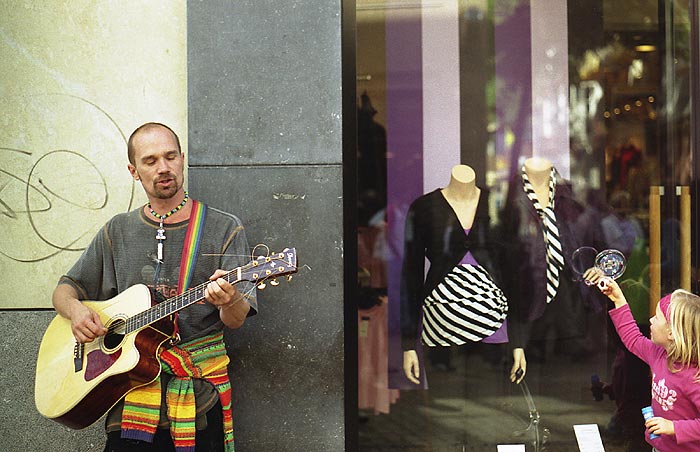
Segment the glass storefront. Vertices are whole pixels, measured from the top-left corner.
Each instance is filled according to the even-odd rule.
[[[576,430],[594,429],[608,452],[647,450],[641,408],[650,404],[649,367],[625,349],[608,317],[609,299],[583,281],[582,272],[596,264],[613,270],[641,330],[647,334],[659,298],[679,287],[697,292],[697,205],[696,111],[697,96],[697,3],[662,0],[573,0],[557,2],[506,0],[356,0],[356,48],[358,151],[358,353],[359,451],[496,451],[498,445],[524,444],[528,451],[578,451]],[[517,369],[525,374],[520,385],[510,381]]]

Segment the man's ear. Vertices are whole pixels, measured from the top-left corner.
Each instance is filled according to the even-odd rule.
[[[130,163],[127,166],[128,169],[134,180],[138,181],[140,178],[136,169],[135,166]]]

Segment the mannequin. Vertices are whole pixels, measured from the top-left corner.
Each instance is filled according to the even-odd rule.
[[[502,273],[503,290],[509,302],[509,339],[517,341],[528,353],[528,384],[533,396],[548,397],[572,403],[580,402],[580,394],[572,388],[589,384],[591,375],[607,368],[607,355],[604,347],[597,348],[598,340],[604,340],[606,324],[604,305],[592,297],[584,298],[588,292],[574,276],[569,260],[575,250],[582,246],[596,246],[595,242],[588,241],[587,237],[601,236],[584,220],[585,208],[575,197],[571,183],[559,174],[552,162],[544,158],[535,157],[526,159],[521,167],[512,168],[506,199],[502,205],[499,232],[500,240],[507,249],[498,265]],[[547,419],[558,415],[541,406],[539,413],[546,426]],[[577,444],[570,431],[562,444]],[[579,372],[561,363],[575,363]],[[561,386],[555,385],[554,381],[566,382]]]
[[[579,345],[587,330],[585,316],[587,312],[596,312],[596,305],[585,306],[593,299],[583,299],[581,289],[573,276],[568,260],[576,249],[584,245],[596,247],[597,243],[589,241],[598,235],[594,224],[589,225],[581,220],[586,209],[574,198],[571,183],[559,175],[550,160],[539,156],[526,159],[522,167],[514,171],[507,197],[502,209],[501,222],[501,240],[509,250],[499,264],[503,275],[503,290],[508,298],[511,317],[518,336],[517,340],[528,349],[528,356],[532,359],[535,352],[542,354],[535,357],[541,360],[552,354],[554,345],[561,340],[569,341],[563,347],[569,353],[586,345]],[[537,349],[530,350],[531,341],[536,341]]]
[[[452,167],[450,180],[447,186],[437,191],[423,196],[414,202],[412,209],[419,209],[418,205],[424,202],[438,202],[437,192],[448,204],[461,227],[460,234],[464,231],[468,232],[474,227],[483,227],[475,224],[480,203],[481,189],[476,186],[476,179],[474,170],[467,165],[459,164]],[[403,362],[404,373],[409,380],[418,385],[420,376],[420,369],[418,357],[415,349],[404,347]],[[511,370],[511,381],[520,382],[524,376],[526,368],[526,363],[523,349],[517,346],[513,351],[514,363]],[[442,219],[434,212],[435,218],[431,220],[425,220],[429,223],[434,221],[439,223]],[[479,261],[484,261],[484,248],[479,255],[477,250],[473,253],[480,256]],[[522,370],[521,374],[516,376],[517,370]],[[488,210],[488,206],[484,205],[482,209]],[[481,225],[485,222],[482,214]],[[430,258],[430,250],[427,250],[428,258]],[[431,271],[435,262],[431,261]],[[434,227],[439,224],[430,224]],[[427,278],[430,279],[430,271]],[[452,226],[444,225],[448,228]]]
[[[551,161],[541,157],[534,157],[527,159],[524,163],[524,167],[539,202],[543,208],[549,207],[549,182],[552,165]]]

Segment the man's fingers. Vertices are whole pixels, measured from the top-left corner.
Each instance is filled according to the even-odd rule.
[[[96,333],[100,335],[104,334],[108,331],[107,330],[104,326],[99,316],[96,312],[92,312],[92,321],[96,328],[97,328]]]
[[[74,336],[79,343],[85,343],[92,342],[96,336],[90,329],[87,325],[77,328],[74,332]]]
[[[219,279],[228,272],[225,271],[220,269],[217,269],[214,273],[209,279],[212,281]]]

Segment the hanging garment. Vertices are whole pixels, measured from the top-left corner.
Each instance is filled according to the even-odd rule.
[[[509,329],[512,319],[522,322],[531,322],[543,316],[548,306],[548,294],[548,250],[542,218],[524,188],[524,181],[519,170],[510,182],[507,197],[500,210],[500,226],[497,240],[505,249],[497,266],[500,271],[499,287],[503,290],[509,304]],[[583,206],[573,195],[571,184],[557,173],[556,180],[551,181],[554,185],[552,206],[564,266],[560,268],[558,285],[553,303],[561,303],[565,294],[574,298],[571,303],[580,305],[585,302],[592,310],[600,310],[598,298],[581,283],[573,279],[568,261],[576,249],[582,246],[591,246],[598,249],[604,249],[603,238],[594,205]]]
[[[549,202],[547,207],[542,207],[529,180],[524,165],[522,169],[523,188],[542,221],[542,227],[546,251],[546,272],[547,284],[546,288],[547,294],[546,303],[550,303],[555,298],[559,284],[559,275],[564,266],[564,261],[557,223],[556,215],[554,210],[556,185],[556,171],[554,167],[551,168],[549,183]]]
[[[399,390],[389,388],[388,379],[388,332],[387,319],[388,303],[382,303],[371,308],[358,310],[358,409],[372,410],[374,414],[389,414],[390,406],[398,400],[400,395]]]

